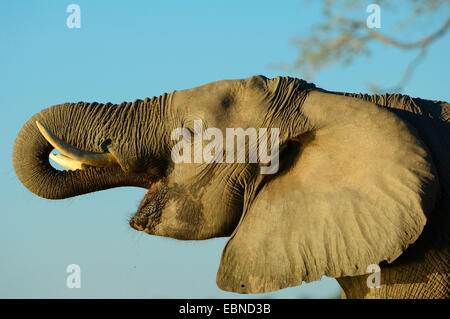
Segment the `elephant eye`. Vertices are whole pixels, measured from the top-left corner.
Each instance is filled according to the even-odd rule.
[[[234,103],[235,99],[234,95],[230,94],[226,94],[221,100],[221,106],[226,109],[230,108],[230,106]]]

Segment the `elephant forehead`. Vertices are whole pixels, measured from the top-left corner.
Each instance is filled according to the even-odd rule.
[[[202,120],[206,122],[208,127],[215,127],[219,128],[232,127],[256,127],[261,123],[267,102],[265,91],[262,89],[249,86],[249,81],[247,80],[226,80],[210,83],[206,85],[186,90],[179,91],[175,91],[172,104],[177,113],[186,121]]]
[[[188,89],[176,91],[175,90],[172,103],[177,106],[184,107],[185,111],[189,111],[193,108],[197,108],[203,105],[205,106],[221,104],[225,105],[232,102],[232,95],[236,87],[242,84],[242,80],[223,80]]]

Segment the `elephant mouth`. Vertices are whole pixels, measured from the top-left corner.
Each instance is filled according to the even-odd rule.
[[[145,172],[131,172],[123,168],[117,156],[110,152],[93,152],[80,149],[73,146],[60,139],[41,123],[36,120],[36,124],[43,137],[57,150],[62,154],[56,154],[50,153],[48,157],[61,166],[71,171],[81,170],[89,172],[93,175],[97,174],[110,177],[105,180],[105,189],[111,187],[107,184],[113,184],[113,187],[128,186],[134,186],[144,188],[149,190],[153,184],[162,177]]]
[[[160,223],[163,208],[164,208],[169,198],[168,198],[167,194],[169,189],[167,181],[164,177],[156,182],[149,188],[141,202],[137,211],[133,217],[129,221],[130,226],[134,229],[139,231],[143,231],[148,234],[154,234],[156,226]]]

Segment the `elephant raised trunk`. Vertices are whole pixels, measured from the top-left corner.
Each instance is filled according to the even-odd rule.
[[[161,161],[156,157],[151,157],[152,153],[161,154],[165,133],[161,117],[164,113],[169,95],[164,95],[158,98],[138,100],[132,103],[123,103],[119,105],[91,103],[68,103],[54,106],[44,110],[34,116],[23,126],[16,139],[13,150],[13,164],[18,177],[29,190],[42,197],[52,199],[61,199],[120,186],[134,186],[148,188],[157,177],[152,167],[152,175],[146,172],[152,165],[161,170]],[[69,158],[62,155],[49,154],[56,146],[55,141],[70,144],[74,149],[83,150],[84,154],[78,154],[78,159],[82,158],[81,162],[74,161],[74,154]],[[60,171],[50,166],[49,155],[59,163],[66,162],[76,163],[75,169],[85,165],[82,170],[68,171]],[[104,160],[98,165],[86,158],[87,152],[95,156],[97,161]],[[130,128],[130,122],[143,124]],[[47,140],[53,135],[53,146]],[[149,142],[141,144],[142,140]],[[110,165],[106,162],[109,158]]]

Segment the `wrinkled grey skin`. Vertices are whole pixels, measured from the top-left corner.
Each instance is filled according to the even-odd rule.
[[[231,236],[223,252],[217,279],[218,286],[225,290],[244,293],[267,292],[319,279],[323,275],[338,278],[345,298],[449,298],[448,238],[450,201],[450,155],[449,104],[395,95],[370,96],[325,91],[298,79],[256,76],[248,79],[219,81],[195,88],[119,105],[91,103],[69,103],[48,108],[35,115],[23,126],[14,144],[13,161],[17,176],[30,191],[44,198],[61,199],[119,186],[135,186],[149,189],[129,225],[150,234],[182,239],[204,239],[223,236]],[[280,170],[275,175],[260,175],[260,163],[229,164],[225,163],[176,164],[171,160],[170,152],[175,143],[170,137],[173,129],[183,127],[193,130],[193,120],[202,120],[205,127],[228,128],[280,128]],[[53,148],[37,130],[36,119],[62,140],[80,149],[99,152],[108,151],[118,159],[121,167],[101,168],[90,167],[74,171],[57,171],[50,165],[48,157]],[[366,269],[369,264],[381,264],[381,288],[367,288]]]

